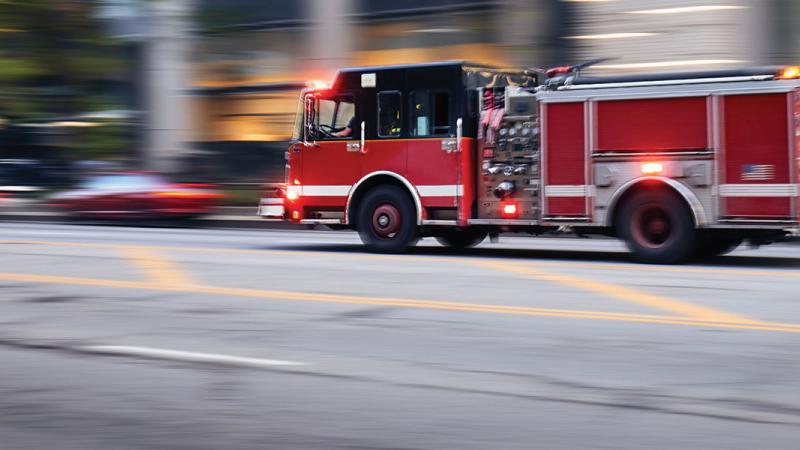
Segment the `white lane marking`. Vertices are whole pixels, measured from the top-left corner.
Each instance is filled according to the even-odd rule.
[[[306,364],[301,362],[243,357],[218,354],[203,353],[133,346],[91,345],[78,347],[78,350],[85,352],[111,355],[130,356],[152,359],[168,360],[184,362],[207,363],[256,368],[271,368],[277,366],[301,366]]]

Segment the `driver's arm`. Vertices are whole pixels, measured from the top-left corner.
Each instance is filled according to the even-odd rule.
[[[353,129],[355,128],[356,119],[357,120],[355,116],[353,116],[348,122],[347,126],[342,130],[332,134],[334,135],[332,136],[341,137],[345,137],[349,136],[353,133]]]
[[[342,130],[338,132],[332,133],[333,136],[338,137],[345,137],[350,136],[353,130],[348,126]]]

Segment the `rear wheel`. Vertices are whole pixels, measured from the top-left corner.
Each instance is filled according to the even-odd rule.
[[[626,243],[632,253],[634,259],[639,262],[661,264],[670,264],[684,261],[690,257],[695,249],[696,233],[690,212],[683,201],[673,193],[664,191],[641,191],[633,194],[623,205],[617,224],[620,236]]]
[[[370,250],[383,253],[399,253],[414,245],[418,239],[418,232],[415,207],[409,195],[397,186],[379,186],[366,193],[358,210],[357,228],[362,241]]]
[[[471,228],[451,228],[443,231],[438,235],[434,237],[439,243],[445,246],[461,249],[473,247],[481,243],[486,238],[487,234],[485,231]]]

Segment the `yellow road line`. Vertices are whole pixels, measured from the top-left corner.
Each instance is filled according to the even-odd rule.
[[[490,268],[496,270],[514,273],[556,283],[570,287],[604,295],[608,297],[639,305],[663,310],[683,316],[702,320],[724,322],[753,322],[750,318],[658,295],[619,285],[597,281],[586,278],[555,273],[503,262],[487,261],[472,261],[473,265]]]
[[[620,264],[600,264],[545,262],[523,262],[512,264],[489,258],[443,257],[435,257],[404,255],[348,254],[328,252],[281,250],[263,250],[165,246],[161,247],[149,246],[41,241],[0,241],[0,242],[37,245],[51,245],[96,248],[121,248],[155,281],[172,285],[194,283],[173,264],[164,258],[158,255],[159,251],[253,254],[291,256],[327,256],[370,259],[459,263],[487,267],[492,269],[515,273],[597,293],[622,301],[667,311],[682,316],[720,322],[752,322],[751,318],[657,295],[615,284],[541,270],[533,267],[555,267],[682,272],[687,273],[713,273],[741,275],[743,271],[734,269],[680,268],[624,265]],[[765,271],[748,271],[763,276]],[[787,275],[783,271],[778,274]]]
[[[119,249],[126,258],[133,262],[136,266],[146,277],[148,282],[159,285],[170,286],[191,286],[196,284],[187,273],[182,270],[171,260],[161,255],[158,251],[151,248],[136,246],[118,246]]]
[[[166,251],[197,253],[245,254],[254,254],[278,256],[306,256],[397,261],[456,262],[465,263],[472,263],[476,261],[491,261],[497,259],[490,256],[444,256],[404,255],[387,255],[363,253],[354,253],[296,250],[250,249],[239,249],[204,247],[176,246],[140,246],[136,246]],[[688,274],[728,275],[762,277],[766,276],[773,277],[800,278],[800,270],[733,269],[684,266],[653,266],[633,264],[589,263],[554,261],[532,261],[520,259],[519,263],[528,266],[546,268],[568,268],[619,271],[683,273]],[[113,244],[78,243],[53,241],[14,240],[1,240],[0,244],[9,244],[55,246],[94,248],[114,248],[120,245]]]
[[[291,301],[308,301],[329,303],[392,306],[409,308],[487,313],[522,316],[554,317],[653,324],[679,325],[712,328],[754,330],[800,333],[800,324],[789,324],[753,321],[741,322],[720,322],[707,320],[677,317],[589,311],[549,309],[512,306],[424,300],[299,292],[263,290],[192,285],[169,285],[153,283],[57,276],[10,273],[0,273],[0,280],[23,282],[128,289],[136,289],[243,297]]]

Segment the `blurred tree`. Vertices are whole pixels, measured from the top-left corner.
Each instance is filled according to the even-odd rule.
[[[0,115],[14,122],[40,122],[60,118],[72,118],[86,113],[115,109],[127,109],[124,88],[129,79],[132,62],[123,43],[108,37],[105,24],[97,13],[102,0],[0,0]],[[112,154],[115,150],[124,149],[131,134],[118,126],[113,126],[103,133],[99,148],[91,148],[95,139],[84,141],[69,139],[67,146],[99,157],[98,152]]]

